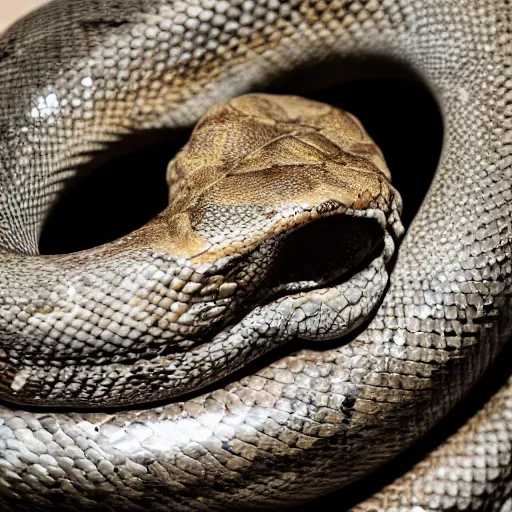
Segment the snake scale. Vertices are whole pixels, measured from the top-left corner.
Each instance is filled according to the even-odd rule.
[[[299,504],[365,477],[422,437],[460,401],[498,354],[511,332],[512,234],[512,6],[508,0],[122,0],[55,0],[14,25],[0,40],[0,499],[3,510],[222,510],[279,509]],[[346,57],[385,56],[413,69],[433,90],[443,111],[444,147],[433,183],[393,262],[392,253],[402,230],[399,219],[400,199],[386,179],[390,175],[382,156],[355,117],[322,104],[290,96],[240,95],[263,89],[287,74],[314,63],[335,75]],[[103,246],[68,255],[38,256],[38,237],[53,203],[80,168],[124,136],[148,130],[189,128],[202,117],[191,139],[169,166],[170,206],[141,229]],[[360,511],[512,510],[512,385],[510,381],[463,427],[404,475],[355,508]],[[287,355],[231,380],[234,371],[280,345],[290,348]],[[331,339],[356,329],[351,338],[338,344]],[[309,346],[294,352],[297,337],[309,341]]]

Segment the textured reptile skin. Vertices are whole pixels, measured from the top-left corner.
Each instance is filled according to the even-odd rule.
[[[508,1],[288,1],[67,1],[54,2],[14,26],[0,41],[0,245],[0,395],[9,401],[53,405],[48,411],[4,404],[0,410],[0,493],[4,509],[209,510],[285,507],[311,499],[363,477],[419,439],[463,397],[498,353],[511,331],[512,93],[512,8]],[[58,193],[92,155],[127,133],[153,128],[190,126],[216,102],[265,86],[301,66],[372,54],[385,55],[414,68],[433,88],[443,110],[445,138],[440,164],[427,198],[402,244],[385,298],[371,323],[351,341],[326,347],[327,330],[339,319],[324,296],[310,301],[308,326],[300,332],[300,304],[286,304],[273,318],[285,318],[285,326],[265,323],[275,301],[257,307],[232,291],[218,258],[190,261],[187,257],[204,249],[202,235],[224,258],[227,249],[214,247],[215,236],[250,238],[277,241],[280,232],[269,234],[268,223],[280,201],[293,197],[293,180],[274,197],[261,179],[259,190],[243,181],[230,184],[224,174],[210,207],[203,207],[199,220],[185,204],[172,206],[173,193],[188,185],[184,175],[212,177],[215,169],[196,173],[176,163],[170,166],[171,207],[178,216],[161,216],[140,231],[115,243],[75,255],[38,257],[37,240],[43,221]],[[359,510],[509,510],[512,440],[510,387],[504,387],[473,420],[406,475],[361,506]],[[233,369],[240,346],[278,341],[281,331],[317,340],[319,350],[301,350],[229,384],[161,407],[138,406],[110,412],[80,411],[78,405],[133,403],[170,395],[163,375],[178,376],[177,395],[200,384],[202,374],[208,381],[211,367],[180,367],[180,349],[184,360],[205,342],[197,306],[187,318],[184,306],[172,311],[183,320],[184,330],[172,335],[172,358],[157,346],[168,326],[154,321],[167,313],[164,291],[180,292],[168,302],[191,305],[213,263],[221,278],[207,282],[214,298],[232,298],[237,314],[214,310],[228,322],[220,328],[220,356]],[[391,190],[385,183],[376,195],[356,205],[399,232]],[[245,258],[238,282],[252,283],[269,255],[262,243]],[[387,174],[378,151],[350,148],[345,153],[356,153],[358,166],[371,166],[375,176]],[[366,294],[351,290],[352,314],[335,331],[343,332],[353,318],[367,313]],[[345,205],[337,182],[335,202],[315,204],[322,214]],[[203,167],[220,156],[212,150],[195,162]],[[264,113],[266,126],[283,113]],[[362,284],[369,282],[370,263],[362,273]],[[242,146],[243,156],[255,144],[247,140]],[[370,201],[387,194],[391,196],[376,206]],[[193,180],[192,195],[205,183]],[[374,273],[386,267],[376,257]]]

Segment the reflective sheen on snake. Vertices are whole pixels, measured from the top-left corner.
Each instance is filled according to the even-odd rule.
[[[217,1],[207,0],[55,0],[14,25],[0,40],[0,500],[3,510],[214,510],[281,509],[304,503],[367,477],[422,438],[460,402],[495,359],[511,333],[512,247],[512,5],[506,0]],[[442,110],[445,136],[440,162],[428,194],[401,244],[401,198],[391,184],[385,158],[355,116],[324,104],[294,96],[260,93],[278,81],[313,65],[331,80],[340,79],[346,58],[367,59],[377,56],[401,63],[430,86]],[[71,254],[39,255],[39,237],[53,205],[72,181],[124,137],[156,130],[178,131],[196,124],[190,139],[168,166],[169,206],[143,227],[110,243]],[[355,507],[359,511],[512,510],[512,385],[501,387],[477,414],[404,475]]]

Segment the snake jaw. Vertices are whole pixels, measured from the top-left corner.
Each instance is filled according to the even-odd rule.
[[[271,322],[281,325],[283,341],[296,337],[318,341],[342,337],[367,320],[382,298],[389,281],[389,263],[396,250],[396,244],[404,231],[400,220],[396,221],[401,205],[398,198],[387,213],[380,209],[374,208],[359,210],[345,207],[331,200],[313,209],[323,216],[301,226],[284,236],[284,241],[273,258],[278,262],[274,268],[274,273],[268,280],[271,284],[275,278],[282,280],[280,284],[266,288],[262,294],[261,308],[274,318]],[[309,235],[313,258],[304,255],[294,262],[287,259],[287,255],[299,252],[301,243],[307,240]],[[303,279],[309,263],[314,263],[316,275],[313,279]],[[323,252],[327,254],[327,259],[315,258]],[[356,240],[359,244],[358,249],[352,245]],[[290,242],[286,240],[296,236],[296,240]],[[332,250],[324,251],[329,244]]]
[[[335,339],[350,333],[368,318],[381,301],[389,280],[388,263],[395,250],[395,241],[400,237],[403,230],[400,221],[395,219],[401,204],[398,198],[386,213],[379,209],[353,210],[331,200],[307,210],[313,219],[310,223],[301,223],[249,252],[252,260],[261,262],[269,258],[276,258],[282,241],[308,226],[316,230],[324,219],[346,219],[349,227],[352,223],[370,228],[369,247],[359,255],[361,259],[351,267],[352,273],[346,268],[334,275],[327,275],[315,282],[294,281],[291,286],[273,287],[274,270],[271,265],[256,281],[246,279],[250,272],[240,272],[246,278],[232,287],[234,292],[228,299],[239,306],[248,300],[242,309],[243,316],[236,318],[227,303],[222,329],[209,340],[191,349],[189,358],[196,361],[207,361],[200,372],[202,385],[207,385],[233,372],[265,353],[296,338],[318,341]],[[173,378],[180,379],[186,374],[179,363],[173,366]],[[232,259],[227,257],[223,260],[227,265],[232,264]],[[244,265],[251,267],[250,261],[246,260]],[[253,293],[247,291],[248,284]]]

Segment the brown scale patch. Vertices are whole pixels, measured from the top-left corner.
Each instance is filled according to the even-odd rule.
[[[354,116],[325,104],[292,96],[278,96],[263,94],[251,94],[211,107],[198,123],[189,141],[168,166],[168,181],[170,186],[171,204],[153,223],[153,231],[148,240],[153,249],[191,258],[203,253],[200,260],[209,261],[222,255],[208,252],[208,241],[194,229],[203,219],[202,208],[207,205],[240,206],[260,205],[275,207],[298,205],[314,208],[328,201],[334,201],[347,208],[365,209],[377,205],[388,211],[394,191],[388,181],[390,174],[381,152]],[[281,230],[273,228],[271,233],[255,233],[250,245],[263,241]],[[246,219],[238,219],[235,209],[230,222],[242,226]],[[297,226],[284,223],[281,229],[289,229]]]

